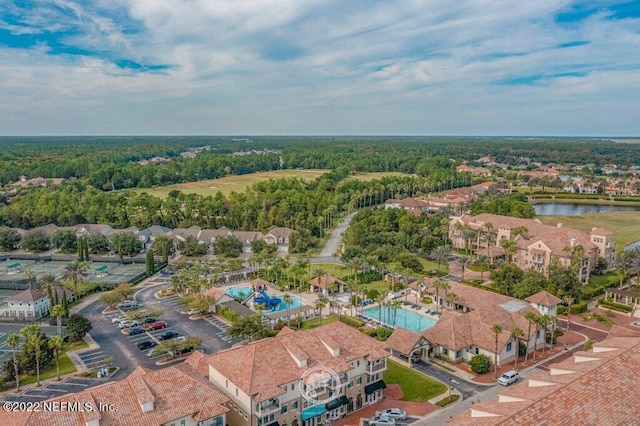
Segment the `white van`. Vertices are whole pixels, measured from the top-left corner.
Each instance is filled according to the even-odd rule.
[[[514,370],[511,370],[506,372],[498,379],[498,383],[504,386],[507,386],[511,384],[516,382],[518,378],[518,372]]]

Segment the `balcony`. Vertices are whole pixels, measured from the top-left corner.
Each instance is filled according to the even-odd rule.
[[[386,362],[382,361],[384,362],[374,363],[370,363],[367,368],[367,373],[371,375],[371,374],[375,374],[382,371],[386,370]]]
[[[268,399],[270,400],[263,401],[257,404],[256,405],[256,410],[257,414],[261,416],[269,413],[280,408],[280,403],[279,399]]]

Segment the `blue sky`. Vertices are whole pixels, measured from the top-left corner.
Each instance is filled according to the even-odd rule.
[[[640,136],[640,1],[498,0],[96,0],[3,0],[0,9],[0,135],[167,134],[252,134],[519,135]]]

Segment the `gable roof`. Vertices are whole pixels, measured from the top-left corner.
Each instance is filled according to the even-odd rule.
[[[424,338],[421,334],[413,332],[401,327],[397,327],[386,341],[386,346],[403,354],[408,355],[420,342]]]
[[[138,232],[139,235],[147,236],[151,236],[155,234],[166,234],[170,233],[173,229],[158,225],[154,225],[139,231]]]
[[[283,238],[285,239],[289,237],[293,231],[292,229],[285,227],[276,227],[272,229],[264,236],[273,236],[277,238]]]
[[[308,369],[317,366],[329,368],[339,374],[352,368],[349,362],[363,357],[370,361],[381,359],[389,355],[384,349],[384,344],[340,322],[336,322],[309,330],[294,332],[286,330],[273,337],[260,340],[247,345],[222,351],[204,358],[200,360],[198,370],[203,371],[208,365],[258,402],[285,393],[281,386],[300,379]],[[338,349],[339,355],[332,354],[331,349]],[[300,364],[297,360],[306,360],[306,365]]]

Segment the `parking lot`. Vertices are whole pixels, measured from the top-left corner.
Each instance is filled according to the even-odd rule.
[[[40,388],[30,388],[18,395],[12,394],[6,394],[0,398],[0,401],[21,402],[34,402],[41,401],[65,395],[70,393],[79,392],[89,387],[92,387],[104,383],[104,381],[95,379],[74,377],[70,377],[60,382],[46,384]]]

